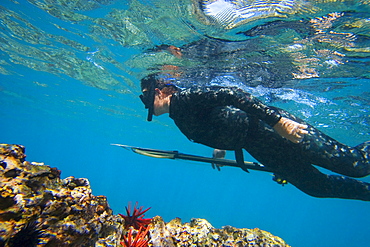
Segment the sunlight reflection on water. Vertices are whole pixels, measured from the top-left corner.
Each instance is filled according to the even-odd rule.
[[[198,84],[213,82],[219,76],[233,76],[252,93],[263,98],[266,102],[279,105],[291,101],[303,118],[310,120],[316,115],[312,109],[324,112],[328,109],[341,108],[339,115],[321,115],[322,119],[331,119],[324,126],[341,126],[358,121],[362,127],[352,130],[362,135],[369,135],[369,123],[368,66],[370,40],[368,36],[370,28],[368,5],[359,5],[354,2],[276,1],[262,1],[254,3],[242,0],[232,2],[218,1],[175,0],[129,1],[123,3],[111,0],[103,1],[72,1],[58,0],[52,1],[31,0],[27,2],[5,1],[0,12],[1,22],[0,39],[1,45],[0,74],[24,76],[17,68],[26,67],[32,70],[49,73],[62,78],[73,78],[88,86],[124,94],[138,93],[138,79],[149,73],[160,71],[166,66],[171,65],[186,79]],[[164,44],[181,48],[181,57],[166,48],[159,48]],[[363,78],[363,83],[358,86],[356,78]],[[40,85],[48,85],[48,81],[39,81]],[[360,90],[347,90],[352,88]]]

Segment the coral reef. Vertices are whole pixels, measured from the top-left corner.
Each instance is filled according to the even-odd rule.
[[[25,161],[24,146],[0,144],[0,246],[18,246],[14,242],[21,234],[23,238],[34,236],[39,239],[33,239],[34,245],[22,245],[26,246],[35,246],[39,243],[45,246],[93,246],[97,243],[105,243],[100,246],[117,246],[122,233],[123,221],[121,217],[113,215],[105,196],[93,196],[88,179],[69,177],[60,180],[60,171],[40,163],[29,162]],[[29,222],[36,224],[27,231],[26,227]]]
[[[182,224],[179,218],[174,219],[166,224],[160,216],[157,216],[153,218],[150,230],[151,243],[155,246],[171,247],[184,246],[212,246],[216,247],[223,246],[241,247],[246,246],[252,246],[257,247],[261,246],[268,247],[290,247],[281,238],[274,236],[270,233],[257,228],[253,229],[240,229],[230,226],[226,226],[221,229],[215,229],[206,219],[192,219],[190,223],[186,223]]]
[[[190,223],[182,223],[178,217],[166,224],[160,216],[149,219],[143,219],[144,214],[148,209],[144,210],[136,205],[132,211],[130,207],[126,209],[127,215],[114,215],[108,204],[105,196],[93,196],[88,179],[69,177],[61,179],[59,170],[43,164],[25,161],[24,146],[18,145],[0,144],[0,246],[99,246],[128,246],[132,247],[157,246],[169,247],[174,246],[260,246],[289,247],[286,243],[280,238],[258,229],[239,229],[229,226],[220,229],[216,229],[204,219],[192,219]]]

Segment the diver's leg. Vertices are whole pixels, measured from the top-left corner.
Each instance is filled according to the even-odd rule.
[[[343,176],[324,174],[314,167],[310,165],[300,166],[297,170],[297,166],[291,165],[276,173],[302,191],[307,194],[315,197],[326,198],[334,198],[353,199],[366,201],[370,201],[370,184],[365,182]]]
[[[355,147],[350,147],[339,142],[316,129],[312,126],[302,121],[302,120],[283,110],[279,109],[279,112],[284,116],[294,120],[300,123],[304,123],[308,125],[309,134],[305,135],[303,141],[299,144],[302,148],[302,155],[308,160],[314,164],[344,175],[354,177],[363,177],[370,174],[370,142],[366,142]]]
[[[363,177],[370,174],[369,151],[362,147],[370,147],[370,142],[365,143],[355,147],[350,147],[341,143],[326,135],[311,126],[309,128],[309,134],[304,139],[302,143],[303,151],[304,155],[314,164],[328,169],[341,174],[353,177]]]

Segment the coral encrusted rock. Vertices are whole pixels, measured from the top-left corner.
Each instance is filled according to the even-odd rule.
[[[185,223],[183,224],[179,218],[174,219],[166,224],[160,216],[157,216],[153,218],[150,230],[151,243],[155,246],[171,247],[184,246],[212,246],[217,247],[221,246],[225,247],[228,246],[237,247],[252,246],[256,247],[260,246],[269,247],[290,247],[281,238],[274,236],[270,233],[257,228],[253,229],[240,229],[229,226],[224,227],[221,229],[215,229],[206,219],[192,219],[190,223]]]
[[[88,179],[69,177],[61,179],[59,170],[43,164],[25,161],[24,146],[18,145],[0,144],[0,247],[25,246],[74,246],[78,247],[89,246],[105,247],[110,246],[119,246],[124,236],[127,238],[128,228],[125,224],[124,218],[118,215],[113,215],[105,196],[93,196]],[[177,218],[167,223],[159,216],[152,218],[147,237],[149,241],[148,246],[166,247],[195,246],[243,246],[290,247],[281,238],[274,236],[267,232],[257,229],[239,229],[229,226],[217,229],[204,219],[192,219],[190,223],[183,223]]]
[[[120,216],[113,216],[105,196],[93,196],[88,179],[70,177],[60,180],[60,171],[43,164],[25,161],[24,146],[0,144],[0,246],[35,246],[39,243],[43,246],[95,246],[95,242],[104,242],[103,246],[117,246],[122,232],[122,220]],[[35,245],[28,245],[33,241]]]

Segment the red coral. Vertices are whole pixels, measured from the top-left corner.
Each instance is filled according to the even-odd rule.
[[[140,229],[141,227],[145,228],[150,224],[151,220],[150,218],[148,219],[144,219],[144,213],[146,213],[150,208],[150,207],[146,209],[143,212],[143,206],[139,208],[137,208],[138,203],[136,201],[136,203],[131,216],[131,203],[129,203],[128,208],[126,206],[126,211],[127,215],[118,214],[125,219],[125,227],[127,228],[131,226],[132,226],[136,229]]]
[[[149,227],[144,228],[142,227],[141,226],[137,232],[135,237],[133,237],[133,230],[134,229],[130,228],[127,234],[123,237],[123,241],[120,242],[123,247],[147,247],[148,245],[149,239],[145,237],[148,233],[149,229]]]

